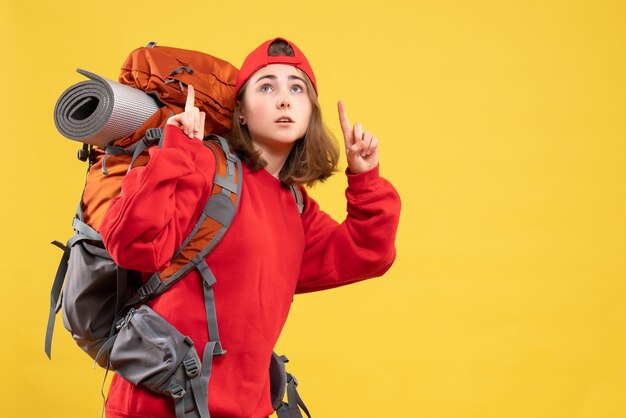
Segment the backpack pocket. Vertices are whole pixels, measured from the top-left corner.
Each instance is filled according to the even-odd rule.
[[[176,399],[182,398],[185,394],[187,381],[199,375],[201,362],[190,338],[182,334],[171,324],[148,306],[143,305],[136,309],[131,309],[121,325],[110,355],[111,366],[120,376],[136,385],[140,384],[156,392],[167,394]]]
[[[62,298],[62,315],[65,328],[72,333],[73,338],[81,348],[94,359],[100,348],[108,338],[115,315],[117,287],[117,266],[106,250],[82,240],[77,242],[71,247],[66,278]],[[106,355],[98,360],[101,366],[106,367]]]

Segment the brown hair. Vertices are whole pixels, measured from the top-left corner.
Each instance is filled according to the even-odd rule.
[[[308,77],[303,73],[309,99],[312,105],[312,113],[305,136],[296,141],[279,174],[279,178],[283,184],[289,185],[294,183],[312,185],[318,181],[323,181],[332,175],[337,169],[339,151],[334,135],[323,125],[321,110],[314,87]],[[228,136],[229,141],[234,151],[239,157],[251,170],[255,171],[266,166],[266,162],[260,157],[260,152],[254,148],[247,126],[239,124],[241,113],[240,106],[237,104],[233,117],[233,127]],[[289,44],[282,40],[275,40],[268,49],[268,56],[294,56],[293,50]],[[237,99],[238,103],[243,101],[247,81],[239,91]]]

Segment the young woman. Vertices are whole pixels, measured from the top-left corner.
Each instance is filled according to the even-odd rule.
[[[264,42],[246,58],[239,73],[236,86],[237,106],[229,142],[243,162],[243,185],[237,215],[222,242],[206,259],[218,282],[213,286],[221,342],[227,354],[214,358],[208,390],[211,417],[266,417],[272,413],[268,368],[272,351],[287,317],[294,294],[327,289],[382,275],[393,263],[395,256],[394,243],[400,208],[398,193],[378,172],[378,139],[359,125],[350,126],[342,102],[338,107],[348,163],[347,218],[341,223],[334,221],[304,192],[304,211],[299,213],[290,184],[311,185],[328,177],[336,170],[338,151],[322,122],[314,74],[305,56],[292,42],[279,38]],[[149,165],[131,170],[124,180],[122,194],[111,204],[100,230],[105,244],[117,263],[124,267],[145,272],[161,271],[194,225],[211,190],[215,164],[213,153],[201,144],[204,116],[194,105],[194,89],[189,85],[187,106],[184,112],[171,118],[166,126],[162,148],[152,149]],[[150,306],[192,340],[200,354],[208,339],[202,282],[197,271],[193,271],[168,291],[149,302]],[[171,399],[130,383],[116,375],[112,381],[106,408],[108,417],[174,417],[174,407]]]

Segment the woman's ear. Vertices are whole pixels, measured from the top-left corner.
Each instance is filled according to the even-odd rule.
[[[240,102],[242,101],[237,100],[236,103],[238,118],[238,122],[240,125],[244,125],[246,124],[244,114],[244,108],[242,103]]]

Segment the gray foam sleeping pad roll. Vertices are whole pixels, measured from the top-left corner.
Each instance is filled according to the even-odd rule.
[[[102,147],[117,139],[124,137],[139,128],[160,107],[153,97],[138,89],[115,82],[81,69],[76,71],[90,79],[73,85],[63,92],[57,101],[54,111],[54,121],[59,132],[64,136],[70,139]]]

